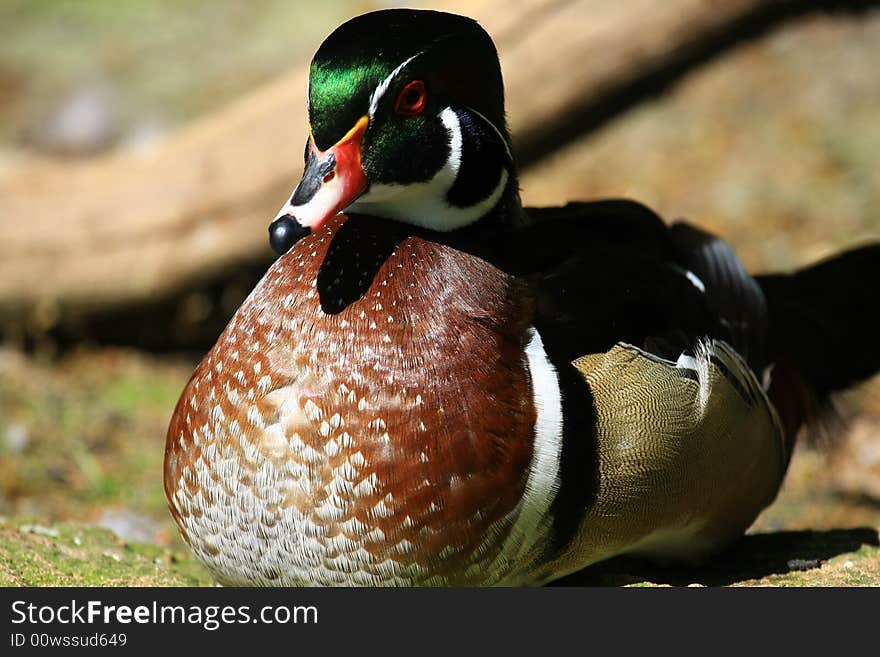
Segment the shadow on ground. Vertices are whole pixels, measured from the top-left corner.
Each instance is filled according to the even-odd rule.
[[[880,537],[877,530],[868,528],[855,528],[824,531],[785,531],[744,536],[724,552],[697,567],[662,566],[631,557],[621,557],[597,564],[555,582],[556,586],[608,586],[632,584],[650,584],[723,586],[745,582],[801,586],[859,584],[876,584],[870,569],[864,573],[859,555],[869,558],[868,554],[877,554],[875,548],[880,545]],[[842,555],[848,555],[846,561],[839,568],[849,576],[842,578],[828,577],[827,563]]]

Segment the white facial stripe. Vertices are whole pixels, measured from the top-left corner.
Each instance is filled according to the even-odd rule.
[[[686,269],[685,275],[692,285],[697,288],[700,292],[705,293],[705,286],[702,280],[691,271]]]
[[[463,140],[460,121],[456,112],[450,108],[446,108],[441,114],[441,119],[450,136],[450,154],[447,160],[447,165],[453,173],[453,183],[460,167]]]
[[[419,52],[405,60],[400,64],[383,80],[379,83],[370,96],[369,113],[371,120],[378,107],[379,102],[388,89],[395,78],[412,60],[423,53]]]
[[[457,229],[472,223],[486,214],[499,202],[506,188],[509,177],[507,168],[501,167],[497,185],[488,197],[473,206],[463,207],[452,206],[446,200],[447,194],[455,182],[461,163],[463,140],[459,118],[453,109],[447,107],[441,114],[441,119],[449,134],[450,142],[450,153],[444,166],[429,181],[404,185],[391,184],[387,185],[375,184],[347,210],[384,217],[427,228],[444,232]]]
[[[529,552],[538,547],[548,532],[552,519],[549,515],[549,510],[556,493],[561,456],[563,427],[561,393],[557,371],[548,359],[540,334],[532,327],[530,340],[525,351],[528,369],[531,377],[533,401],[536,412],[532,461],[518,516],[499,556],[513,563],[524,559],[528,561]]]

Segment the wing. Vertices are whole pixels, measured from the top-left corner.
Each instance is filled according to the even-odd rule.
[[[682,222],[668,228],[656,214],[638,203],[622,200],[570,204],[561,208],[528,209],[535,223],[517,236],[520,242],[504,247],[511,253],[520,254],[516,261],[528,263],[520,273],[528,282],[535,299],[535,322],[553,359],[567,363],[585,354],[605,352],[618,342],[626,342],[658,356],[675,361],[683,353],[692,354],[697,340],[709,338],[727,341],[757,372],[763,368],[767,326],[766,302],[759,286],[745,271],[730,246],[721,239]]]
[[[556,545],[556,558],[549,563],[543,579],[574,571],[587,564],[622,553],[666,560],[699,560],[740,536],[775,496],[785,472],[788,454],[779,421],[759,384],[741,358],[724,342],[702,341],[696,350],[697,380],[682,375],[682,369],[627,345],[616,345],[607,352],[577,359],[573,365],[590,387],[594,409],[593,436],[596,453],[594,494],[580,509],[568,508],[570,531]]]
[[[766,303],[754,280],[743,269],[729,245],[714,236],[682,223],[670,227],[643,206],[625,201],[608,201],[532,211],[534,224],[519,235],[520,243],[504,245],[526,265],[520,273],[534,297],[534,323],[560,378],[564,419],[558,491],[553,508],[553,537],[547,551],[573,563],[587,563],[601,554],[631,551],[682,557],[696,556],[740,533],[775,494],[786,460],[777,419],[753,372],[763,365],[766,336]],[[713,504],[703,505],[684,494],[693,488],[713,497]],[[605,535],[601,519],[607,516],[627,525]],[[597,545],[594,536],[620,535],[621,544]],[[621,479],[632,485],[624,491],[610,491],[608,483]],[[669,514],[641,513],[647,508],[665,508]]]

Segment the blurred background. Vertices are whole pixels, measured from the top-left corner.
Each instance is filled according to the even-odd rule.
[[[0,56],[0,517],[0,583],[90,582],[76,569],[87,526],[114,531],[109,561],[140,558],[125,551],[142,543],[155,570],[188,560],[165,506],[161,468],[167,420],[193,368],[271,261],[266,226],[298,180],[306,131],[305,98],[308,60],[325,36],[348,17],[395,3],[340,0],[306,3],[278,0],[144,1],[1,0]],[[479,19],[497,41],[507,86],[508,111],[526,204],[549,205],[576,199],[623,196],[643,201],[670,221],[683,216],[731,241],[751,272],[791,269],[880,236],[880,2],[640,0],[624,3],[603,0],[446,1],[407,4],[465,13]],[[838,415],[822,444],[799,447],[780,499],[760,517],[754,531],[880,528],[880,377],[837,399]],[[23,569],[20,550],[65,556],[63,568],[46,556],[44,572]],[[146,565],[140,583],[207,583],[195,569],[182,580],[154,578]]]

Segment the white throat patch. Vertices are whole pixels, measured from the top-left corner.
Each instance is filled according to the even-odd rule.
[[[463,138],[459,118],[454,110],[446,107],[441,114],[441,119],[449,134],[450,153],[442,168],[428,181],[406,185],[392,184],[372,184],[368,191],[345,210],[388,218],[434,230],[446,232],[460,228],[472,223],[483,216],[499,202],[507,185],[509,175],[506,167],[501,167],[498,183],[487,197],[475,205],[464,207],[451,206],[447,201],[447,195],[455,182],[461,163]]]

